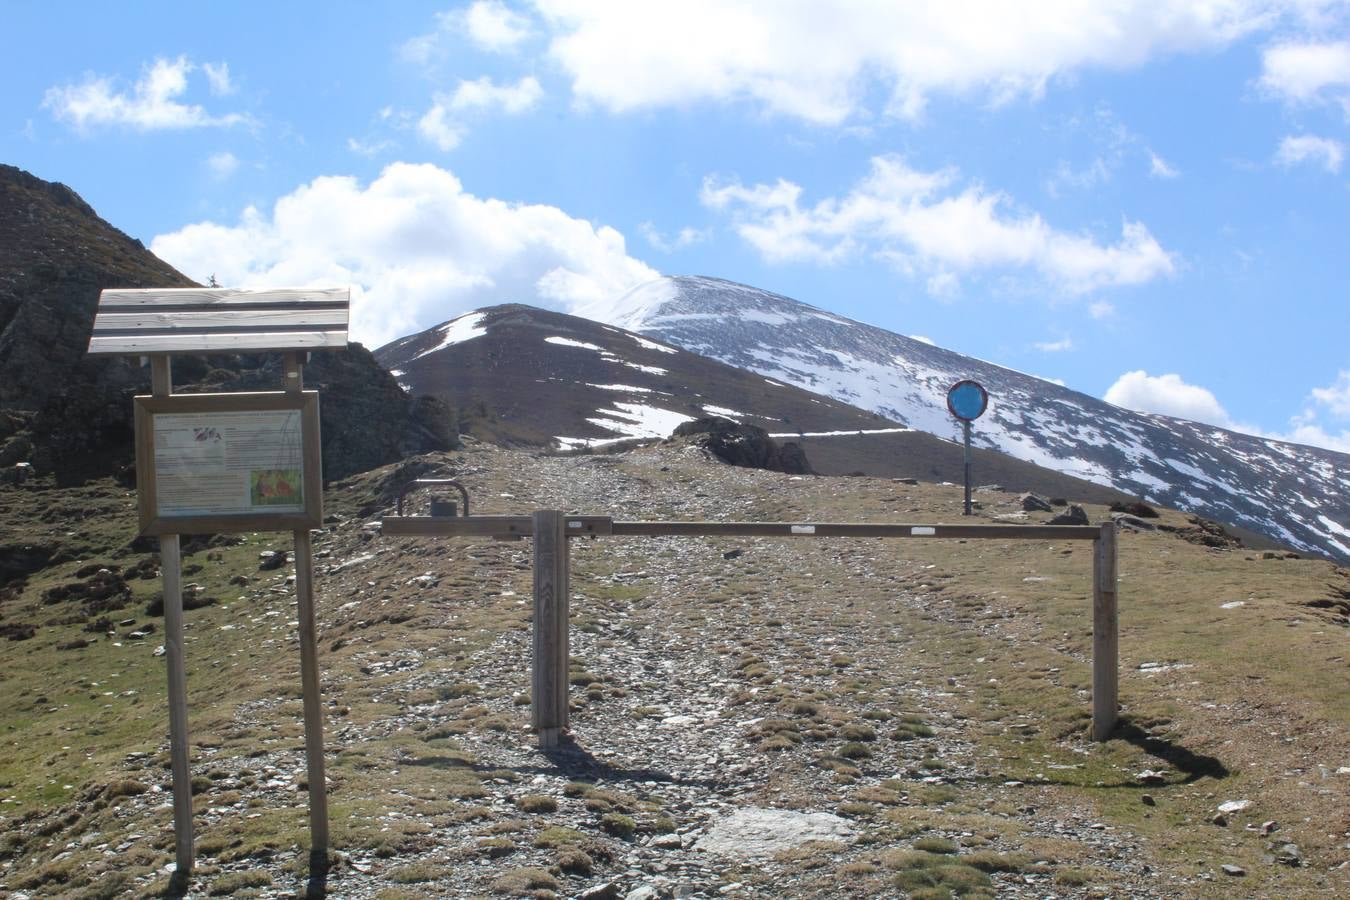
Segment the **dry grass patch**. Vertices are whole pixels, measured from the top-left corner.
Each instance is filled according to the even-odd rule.
[[[490,888],[494,893],[508,895],[523,895],[534,890],[558,890],[559,884],[552,874],[542,869],[525,867],[510,870],[493,881]]]
[[[208,896],[226,896],[247,888],[260,888],[270,886],[272,882],[271,874],[261,870],[253,869],[247,871],[228,873],[215,880],[207,890]]]
[[[514,800],[515,806],[522,811],[528,813],[547,813],[556,812],[558,808],[557,800],[553,796],[534,794],[518,796]]]

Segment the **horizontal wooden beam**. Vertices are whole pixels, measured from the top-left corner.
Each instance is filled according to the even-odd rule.
[[[91,338],[88,353],[95,356],[135,356],[174,353],[230,353],[275,352],[290,350],[305,351],[347,348],[349,334],[345,328],[339,331],[297,332],[282,331],[218,334],[196,334],[185,340],[184,334],[154,335],[134,335],[116,334]]]
[[[388,516],[381,520],[382,534],[392,536],[424,537],[429,536],[530,536],[534,533],[531,516],[480,516],[458,517],[408,516]]]
[[[153,288],[149,289],[108,289],[101,292],[100,307],[142,307],[149,311],[156,307],[193,306],[220,309],[265,304],[284,307],[294,306],[298,303],[347,303],[350,293],[349,288],[294,288],[257,290],[222,288],[181,288],[175,289]]]
[[[598,535],[629,536],[722,536],[896,538],[1097,540],[1102,532],[1098,526],[893,524],[887,523],[657,522],[623,522],[600,516],[568,516],[565,520],[569,536]],[[527,516],[482,516],[460,517],[393,516],[382,519],[384,535],[396,536],[532,536],[532,519]]]
[[[1093,526],[896,524],[878,523],[697,522],[625,522],[615,521],[611,532],[617,536],[663,536],[667,535],[801,537],[1010,539],[1063,539],[1096,540],[1101,530]]]

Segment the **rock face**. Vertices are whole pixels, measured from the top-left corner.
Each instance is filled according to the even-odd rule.
[[[779,445],[761,428],[719,417],[706,417],[682,424],[675,429],[674,437],[691,438],[693,443],[703,447],[720,459],[732,465],[796,474],[811,474],[811,469],[804,453],[798,444],[790,442]]]
[[[145,249],[142,244],[105,222],[69,187],[44,181],[12,166],[0,165],[0,461],[6,466],[31,460],[39,471],[59,471],[66,480],[112,473],[132,460],[132,396],[149,390],[148,371],[124,359],[88,358],[85,353],[100,291],[106,288],[188,287],[194,283]],[[317,354],[307,372],[307,385],[325,391],[321,401],[325,475],[333,479],[394,461],[405,454],[453,447],[455,435],[448,410],[440,402],[410,398],[364,348],[354,344],[347,352]],[[177,358],[174,362],[176,391],[278,389],[278,358],[222,356]]]
[[[1050,525],[1074,525],[1078,526],[1090,524],[1089,518],[1086,512],[1082,506],[1075,504],[1071,504],[1066,511],[1054,517],[1046,523]]]

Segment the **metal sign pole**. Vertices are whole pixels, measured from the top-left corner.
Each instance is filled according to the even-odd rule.
[[[972,453],[971,444],[972,422],[984,414],[988,404],[988,392],[977,382],[966,379],[958,382],[950,387],[947,394],[947,405],[950,413],[963,424],[964,462],[964,516],[972,516]]]
[[[972,516],[972,466],[971,433],[972,428],[970,420],[964,420],[963,424],[964,438],[964,516]]]

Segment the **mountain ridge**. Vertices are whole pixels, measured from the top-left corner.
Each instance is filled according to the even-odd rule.
[[[992,449],[1134,495],[1262,533],[1289,546],[1350,560],[1350,455],[1262,438],[1174,418],[1128,411],[1060,385],[847,318],[774,293],[717,278],[676,275],[638,286],[620,299],[579,310],[613,324],[878,413],[910,427],[945,437],[955,437],[958,427],[945,408],[945,388],[961,378],[979,379],[991,393],[990,411],[975,424],[975,445]]]

